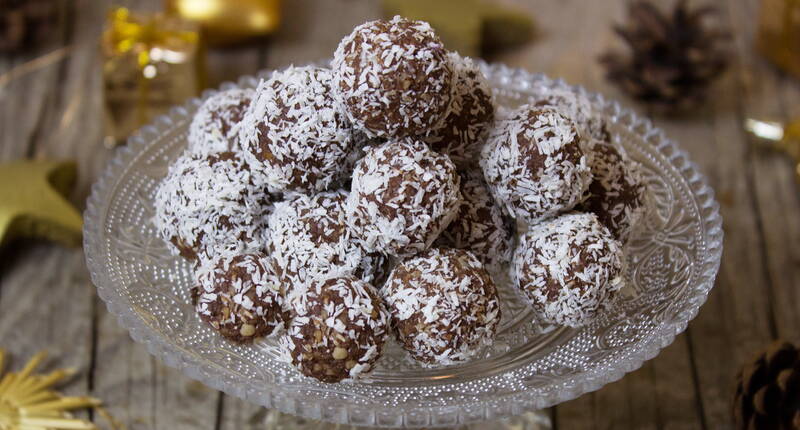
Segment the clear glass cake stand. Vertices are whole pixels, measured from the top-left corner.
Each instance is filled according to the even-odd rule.
[[[444,427],[514,416],[569,400],[616,380],[653,357],[683,331],[705,301],[719,268],[723,233],[713,191],[683,151],[646,120],[596,94],[587,94],[599,113],[607,117],[614,139],[643,165],[649,187],[646,219],[639,225],[627,250],[626,284],[623,296],[610,311],[580,330],[536,325],[531,313],[502,275],[497,275],[503,302],[503,324],[493,346],[470,363],[428,370],[410,362],[396,344],[390,342],[379,366],[369,378],[355,383],[325,384],[305,377],[278,360],[274,341],[246,347],[230,344],[198,321],[189,302],[190,268],[186,262],[171,255],[151,225],[154,191],[170,164],[186,146],[187,127],[202,98],[177,107],[142,130],[120,149],[93,190],[86,209],[84,249],[93,281],[108,308],[135,339],[163,361],[211,387],[279,411],[311,419],[346,424],[385,427]],[[482,65],[501,106],[512,107],[525,102],[533,95],[558,87],[585,92],[560,81],[499,65]],[[222,89],[254,86],[266,73],[223,85]]]

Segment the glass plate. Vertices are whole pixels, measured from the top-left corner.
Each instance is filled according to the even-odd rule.
[[[189,302],[190,267],[183,259],[172,257],[152,226],[154,191],[173,160],[183,151],[192,114],[212,90],[158,118],[121,148],[93,189],[86,209],[84,247],[89,268],[99,295],[135,340],[144,344],[153,355],[209,386],[260,405],[309,418],[347,424],[395,427],[450,426],[516,415],[570,400],[620,378],[654,356],[684,330],[706,298],[719,268],[722,245],[721,219],[711,189],[686,154],[649,122],[615,103],[562,82],[501,65],[481,64],[501,106],[513,107],[526,102],[531,96],[557,87],[585,93],[608,122],[615,141],[643,166],[649,189],[646,218],[639,224],[627,249],[626,287],[616,305],[590,325],[579,330],[542,326],[533,322],[532,313],[501,275],[497,280],[503,300],[503,321],[495,344],[470,363],[427,370],[410,361],[392,340],[378,366],[369,378],[355,383],[326,384],[304,377],[277,358],[274,341],[246,347],[229,343],[198,320]],[[242,78],[237,84],[227,83],[220,88],[253,87],[265,74]]]

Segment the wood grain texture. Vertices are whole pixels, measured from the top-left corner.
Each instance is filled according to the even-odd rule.
[[[680,119],[655,118],[655,123],[692,156],[718,193],[726,234],[723,261],[717,283],[704,308],[683,335],[657,357],[619,381],[554,408],[551,412],[557,428],[715,429],[732,427],[729,400],[736,369],[774,336],[800,341],[800,190],[794,179],[793,166],[783,155],[760,150],[740,126],[747,117],[787,119],[800,117],[800,81],[781,75],[752,50],[759,0],[727,0],[718,2],[723,22],[733,29],[731,69],[715,86],[709,104],[693,117]],[[131,339],[106,311],[90,283],[81,252],[33,241],[13,244],[0,252],[0,340],[20,361],[39,349],[47,349],[58,358],[49,365],[74,366],[80,370],[64,391],[71,393],[90,393],[105,400],[111,413],[130,429],[263,429],[270,414],[264,409],[208,389],[160,363]],[[38,53],[0,58],[0,74],[64,43],[77,47],[68,58],[0,87],[0,161],[22,158],[73,158],[79,161],[79,180],[71,199],[81,209],[90,188],[113,152],[102,147],[103,132],[100,61],[96,43],[109,0],[62,0],[65,19],[55,32],[53,41]],[[500,0],[534,16],[539,32],[534,44],[492,55],[490,59],[558,77],[618,100],[644,114],[641,108],[605,81],[596,57],[609,46],[620,46],[610,26],[625,19],[625,0],[555,2],[547,0]],[[330,58],[340,38],[359,23],[380,16],[380,2],[370,0],[284,1],[284,26],[275,36],[243,46],[209,52],[209,85],[266,69]],[[159,0],[128,1],[131,7],[157,8]]]

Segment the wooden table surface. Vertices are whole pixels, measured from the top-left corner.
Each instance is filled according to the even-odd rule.
[[[657,357],[620,381],[548,410],[556,428],[715,428],[731,428],[730,401],[735,371],[752,353],[776,337],[800,341],[800,195],[791,164],[784,156],[757,150],[740,124],[748,117],[784,119],[800,116],[800,83],[775,71],[752,50],[759,0],[719,0],[720,18],[732,29],[732,67],[716,85],[708,106],[692,118],[654,121],[691,154],[718,194],[726,233],[721,271],[708,301],[686,331]],[[51,366],[74,366],[80,371],[64,389],[69,393],[90,393],[105,400],[111,413],[130,429],[224,429],[263,428],[266,411],[202,386],[156,360],[143,347],[133,342],[97,298],[85,266],[83,252],[37,241],[19,241],[4,248],[0,260],[0,344],[21,361],[35,351],[46,348],[52,355]],[[1,74],[52,48],[71,43],[76,49],[67,59],[13,80],[0,89],[0,159],[39,158],[73,158],[79,162],[79,182],[70,199],[82,209],[91,185],[113,152],[103,147],[103,114],[97,41],[109,0],[64,0],[64,21],[54,32],[57,40],[37,53],[0,57]],[[604,80],[595,57],[616,42],[610,26],[624,18],[625,0],[588,1],[508,0],[529,11],[538,22],[539,35],[536,42],[489,59],[555,76],[634,105]],[[381,14],[378,3],[371,0],[286,0],[283,28],[270,42],[208,53],[211,85],[265,68],[304,63],[330,56],[339,39],[357,24]],[[153,1],[131,1],[132,6],[152,5]]]

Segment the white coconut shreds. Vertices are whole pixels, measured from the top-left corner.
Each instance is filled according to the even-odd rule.
[[[325,192],[312,196],[296,194],[275,205],[274,211],[268,220],[270,226],[267,249],[275,271],[285,283],[288,290],[292,291],[300,289],[316,277],[354,275],[368,282],[373,281],[376,270],[384,265],[384,257],[379,253],[367,251],[360,240],[352,234],[350,229],[346,227],[344,206],[348,193],[343,191]]]
[[[550,107],[562,113],[566,116],[574,121],[582,138],[582,143],[584,151],[590,156],[589,152],[595,143],[610,142],[610,136],[604,119],[595,113],[590,101],[584,95],[572,90],[561,88],[552,88],[546,93],[541,95],[534,105],[541,107]]]
[[[462,57],[456,53],[449,53],[449,57],[453,66],[455,75],[453,97],[447,114],[444,120],[432,130],[424,139],[434,151],[448,155],[459,168],[467,168],[476,164],[481,150],[494,117],[495,106],[491,89],[479,68],[469,57]]]
[[[349,188],[349,184],[354,170],[359,160],[361,160],[369,149],[384,144],[386,140],[381,138],[369,138],[361,131],[354,129],[353,144],[345,162],[345,173],[342,178],[342,184],[346,184],[346,188]]]
[[[254,93],[253,89],[231,89],[225,91],[221,91],[208,98],[200,107],[195,114],[189,127],[188,146],[190,151],[204,155],[208,155],[220,152],[232,151],[239,154],[240,150],[235,134],[231,131],[237,123],[241,120],[253,97]]]
[[[266,227],[264,214],[271,207],[267,204],[271,198],[262,187],[253,185],[250,169],[233,153],[227,152],[204,156],[186,152],[175,161],[156,191],[154,224],[160,236],[172,245],[170,249],[174,255],[181,255],[191,260],[196,260],[199,254],[216,255],[224,250],[232,252],[261,251],[263,231]]]
[[[603,224],[624,244],[629,240],[631,231],[639,220],[644,216],[645,210],[644,202],[646,190],[645,180],[642,176],[640,164],[630,159],[621,147],[617,147],[610,143],[597,143],[593,149],[591,168],[594,179],[589,188],[589,196],[581,205],[581,209],[595,213]]]
[[[507,120],[503,120],[490,134],[487,143],[482,150],[480,164],[486,180],[494,197],[508,213],[529,223],[534,223],[570,209],[580,202],[592,179],[586,156],[580,146],[580,138],[573,122],[555,110],[523,105]]]
[[[580,213],[569,213],[531,227],[521,236],[513,258],[512,278],[517,288],[523,291],[540,318],[545,322],[573,327],[579,327],[591,321],[598,312],[606,308],[614,294],[623,286],[622,277],[623,259],[622,246],[598,220],[594,214]]]
[[[365,23],[355,28],[352,33],[343,38],[335,52],[331,67],[334,73],[333,89],[336,98],[346,111],[353,124],[371,136],[398,137],[422,134],[439,123],[446,113],[450,101],[454,75],[445,48],[428,23],[395,17],[390,20],[378,20]]]
[[[196,310],[200,317],[227,338],[234,341],[248,343],[255,339],[276,334],[284,323],[284,301],[278,280],[271,268],[267,257],[262,254],[228,254],[215,259],[205,261],[196,272],[199,293]]]
[[[293,364],[305,375],[330,383],[354,379],[371,371],[381,354],[388,330],[389,320],[387,313],[381,306],[380,300],[370,285],[353,277],[334,277],[325,279],[321,278],[311,282],[307,289],[290,294],[291,305],[296,313],[285,336],[281,338],[282,356]]]
[[[499,206],[495,203],[480,173],[475,171],[461,172],[461,192],[463,199],[453,220],[436,241],[435,245],[469,250],[491,270],[498,271],[502,265],[510,261],[513,248],[513,224],[503,213]]]
[[[470,251],[442,248],[427,251],[396,266],[384,287],[382,292],[400,343],[416,359],[429,365],[448,365],[466,361],[478,353],[483,346],[492,344],[501,317],[499,301],[495,285],[479,260]]]
[[[454,217],[461,199],[459,188],[460,179],[451,160],[446,156],[435,153],[419,140],[405,139],[369,149],[357,165],[353,175],[350,194],[347,200],[347,223],[364,242],[367,249],[384,252],[396,256],[407,256],[427,249]]]
[[[351,150],[353,134],[351,126],[344,113],[339,110],[331,95],[331,70],[315,67],[290,67],[285,70],[274,73],[270,79],[259,82],[254,99],[241,122],[235,127],[246,161],[256,170],[263,172],[269,190],[275,192],[292,191],[310,193],[326,190],[344,174],[346,159]]]

